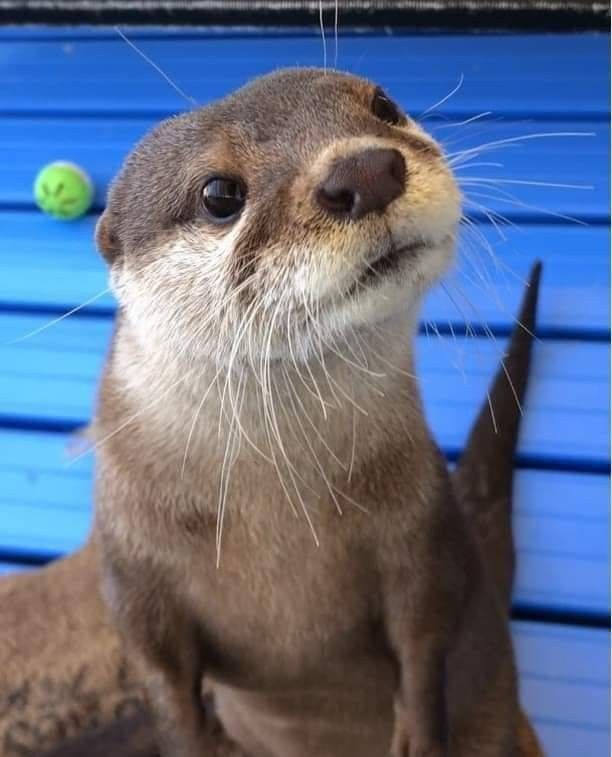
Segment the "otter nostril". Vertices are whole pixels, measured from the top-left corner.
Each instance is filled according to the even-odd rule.
[[[347,189],[341,189],[327,188],[324,186],[317,191],[317,201],[325,210],[342,215],[350,215],[357,200],[357,196]]]
[[[322,209],[333,215],[355,220],[361,218],[371,212],[383,212],[391,202],[404,192],[406,180],[406,166],[404,158],[397,149],[368,149],[336,161],[331,166],[327,177],[315,192],[315,199]]]

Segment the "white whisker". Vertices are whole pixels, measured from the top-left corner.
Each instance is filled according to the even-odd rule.
[[[186,93],[164,72],[162,68],[158,65],[150,58],[130,40],[128,38],[118,26],[113,27],[117,33],[123,40],[130,47],[157,72],[180,96],[192,105],[197,107],[198,103],[195,99]]]
[[[481,192],[470,192],[469,202],[475,206],[480,204],[470,199],[473,197],[479,197],[492,200],[539,213],[564,220],[584,226],[588,226],[588,223],[580,219],[533,205],[521,201],[488,194]],[[489,210],[489,213],[494,212]],[[485,207],[481,205],[480,207]]]
[[[417,120],[422,118],[425,115],[435,110],[450,99],[452,97],[460,90],[463,85],[464,81],[464,75],[465,74],[461,73],[460,78],[456,86],[444,97],[435,103],[424,111],[418,116]]]
[[[300,429],[303,437],[314,462],[320,473],[321,477],[328,489],[337,511],[341,516],[343,513],[342,509],[337,501],[330,482],[325,472],[325,468],[321,463],[307,432],[302,423],[293,397],[295,391],[290,381],[285,368],[283,368],[283,374],[287,391],[287,395],[293,409],[294,418]],[[281,405],[286,418],[289,420],[289,415],[283,405]]]
[[[449,128],[457,128],[462,127],[492,115],[492,111],[486,111],[468,118],[464,120],[464,121],[446,124],[443,124],[437,127],[438,129]]]
[[[324,19],[323,0],[319,0],[319,23],[321,35],[322,44],[323,48],[323,68],[326,73],[327,70],[327,47],[326,40],[324,23]]]
[[[542,181],[520,180],[506,179],[494,177],[476,177],[462,176],[459,181],[460,185],[465,184],[500,184],[530,186],[552,188],[557,188],[583,190],[594,190],[594,185],[581,185],[565,183],[561,183]]]
[[[532,140],[548,138],[587,137],[593,137],[597,135],[593,132],[540,132],[497,140],[482,144],[478,146],[454,153],[447,154],[450,164],[454,164],[453,158],[457,159],[467,156],[472,156],[487,151],[508,145],[516,144]]]
[[[73,465],[80,459],[88,454],[97,450],[100,446],[108,441],[146,411],[157,404],[177,386],[188,378],[192,374],[195,369],[190,369],[180,378],[174,382],[152,401],[148,403],[139,411],[135,413],[115,429],[100,440],[94,445],[81,453],[73,457],[66,465],[69,467]]]
[[[181,469],[181,478],[183,478],[190,445],[199,415],[208,396],[212,388],[216,383],[221,371],[221,367],[219,367],[211,382],[205,391],[194,415],[193,421],[189,432],[183,457]]]
[[[59,316],[37,328],[15,339],[8,342],[7,347],[24,341],[40,333],[78,312],[90,304],[98,300],[102,297],[111,292],[111,288],[106,288],[100,292],[69,311]]]
[[[335,0],[334,13],[334,69],[337,69],[338,61],[338,34],[339,12],[339,0]]]
[[[349,467],[348,466],[347,482],[350,484],[354,468],[356,448],[356,442],[357,420],[355,409],[353,407],[352,412],[352,442],[351,447]]]
[[[480,162],[468,163],[464,163],[455,167],[454,172],[467,168],[484,167],[490,167],[503,168],[504,164],[499,162],[485,161],[478,161]],[[464,177],[458,177],[460,181]]]

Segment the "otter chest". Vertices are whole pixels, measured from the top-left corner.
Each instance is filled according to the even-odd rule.
[[[321,674],[334,676],[334,665],[355,654],[356,649],[368,645],[368,637],[374,633],[377,595],[374,561],[367,556],[364,546],[328,533],[321,536],[317,547],[303,523],[292,522],[293,529],[283,537],[255,539],[232,529],[225,534],[218,568],[212,554],[202,555],[189,572],[187,599],[196,617],[204,642],[210,649],[214,673],[227,680],[256,686],[264,682],[283,684],[295,679],[317,678],[320,684]]]

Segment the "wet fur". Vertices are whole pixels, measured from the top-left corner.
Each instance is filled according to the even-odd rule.
[[[517,753],[518,709],[515,672],[504,603],[500,602],[453,488],[444,461],[424,422],[409,340],[420,295],[443,273],[451,258],[460,201],[456,187],[436,145],[409,120],[394,128],[376,120],[367,109],[373,86],[350,76],[297,70],[268,76],[216,105],[164,123],[135,150],[112,189],[98,235],[121,306],[113,348],[105,369],[97,417],[96,534],[101,543],[106,597],[118,627],[140,659],[165,757],[199,757],[206,752],[207,723],[199,701],[203,677],[212,683],[223,728],[252,757],[380,757],[509,756]],[[313,191],[333,159],[372,145],[400,149],[408,164],[406,191],[383,214],[357,224],[337,223],[312,204]],[[212,171],[243,172],[252,199],[233,229],[214,228],[201,217],[197,202],[202,178]],[[377,287],[346,298],[347,289],[375,251],[417,240],[428,246]]]

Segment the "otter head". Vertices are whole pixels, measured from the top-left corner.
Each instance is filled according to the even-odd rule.
[[[317,345],[350,329],[367,327],[417,302],[423,291],[442,275],[451,260],[460,210],[460,195],[439,146],[378,87],[353,75],[298,68],[264,76],[217,103],[162,122],[132,152],[110,190],[107,208],[97,227],[97,244],[111,265],[111,280],[125,318],[144,343],[192,361],[206,355],[220,362],[265,351],[270,355],[307,359]]]

